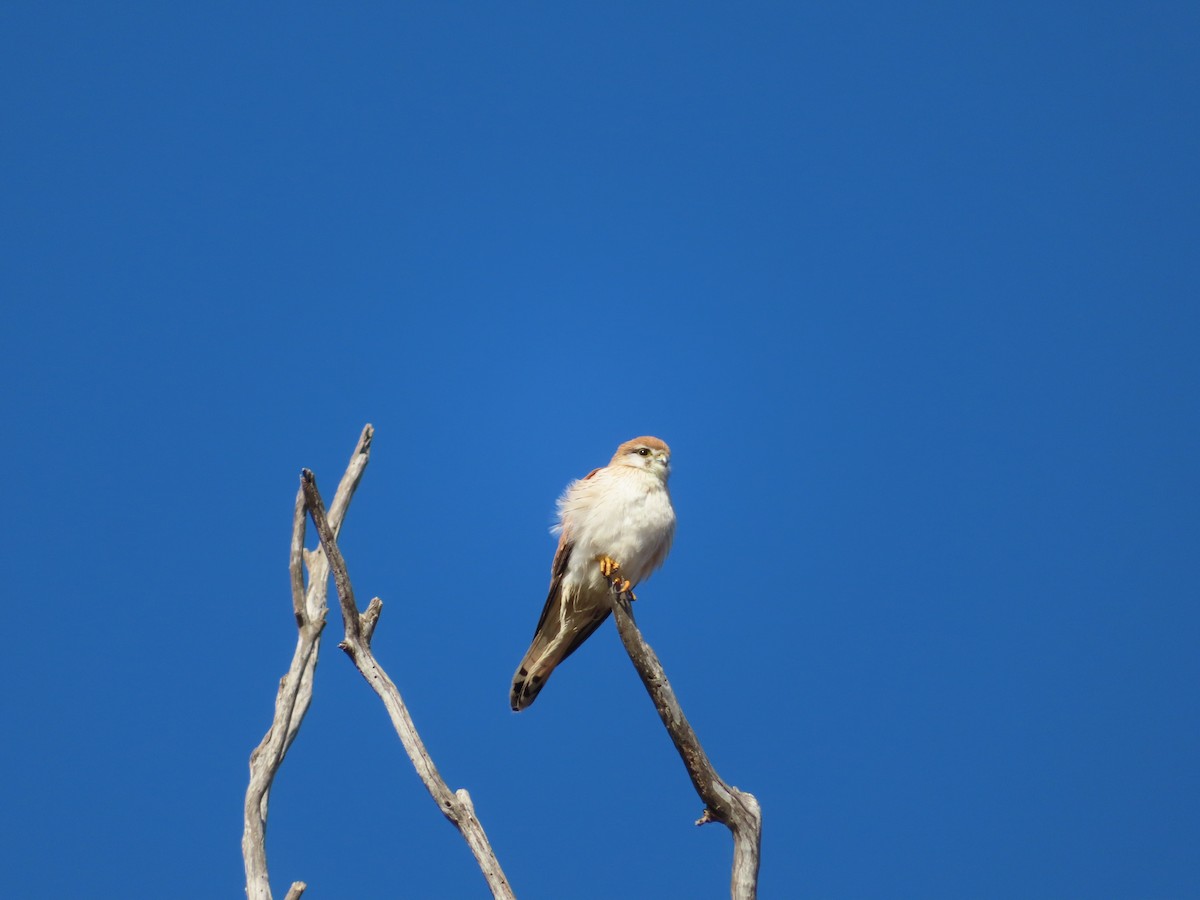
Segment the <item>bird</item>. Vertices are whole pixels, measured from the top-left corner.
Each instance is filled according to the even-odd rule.
[[[673,543],[676,518],[667,484],[670,473],[670,447],[658,437],[640,436],[621,444],[608,464],[569,484],[557,502],[558,521],[552,530],[560,535],[552,566],[548,596],[529,648],[514,675],[510,696],[511,708],[519,713],[533,703],[554,669],[582,645],[610,615],[610,588],[614,587],[635,600],[632,589],[663,564]]]

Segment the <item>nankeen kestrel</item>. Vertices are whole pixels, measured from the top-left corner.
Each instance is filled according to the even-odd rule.
[[[671,547],[676,520],[667,485],[670,469],[670,449],[660,438],[645,436],[622,443],[608,464],[571,483],[558,501],[559,520],[554,530],[560,533],[548,595],[531,644],[515,674],[510,695],[512,710],[521,711],[533,702],[556,666],[573,653],[603,622],[610,612],[610,581],[627,592],[662,565]]]

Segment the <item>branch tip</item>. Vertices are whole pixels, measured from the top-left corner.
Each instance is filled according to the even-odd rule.
[[[318,498],[313,471],[304,467],[300,474],[300,487],[295,504],[289,561],[294,611],[299,637],[288,672],[280,680],[272,722],[261,742],[250,754],[250,780],[245,799],[242,847],[246,878],[247,900],[270,900],[271,894],[267,869],[265,838],[268,800],[273,780],[299,730],[311,703],[313,678],[327,612],[326,595],[328,563],[321,550],[311,552],[304,548],[307,511],[306,491],[310,491]],[[369,459],[368,452],[372,431],[369,426],[364,431],[339,485],[333,504],[326,517],[326,526],[336,534]],[[308,887],[303,881],[292,883],[287,900],[298,900]],[[310,575],[306,586],[303,571],[306,566]]]

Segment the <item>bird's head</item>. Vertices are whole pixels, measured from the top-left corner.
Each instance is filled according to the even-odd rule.
[[[609,465],[626,466],[646,471],[655,475],[665,482],[670,474],[670,447],[659,438],[649,436],[635,438],[620,445]]]

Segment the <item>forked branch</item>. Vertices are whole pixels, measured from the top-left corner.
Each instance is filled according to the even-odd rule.
[[[321,548],[308,552],[304,548],[306,518],[303,492],[299,491],[295,502],[289,564],[294,614],[299,633],[291,665],[280,682],[272,725],[250,756],[250,780],[244,803],[244,830],[242,842],[248,900],[271,900],[265,844],[269,794],[275,776],[301,725],[311,703],[313,679],[327,611],[328,562]],[[350,501],[368,463],[373,430],[368,424],[364,429],[340,483],[329,516],[329,526],[334,533],[339,531]],[[305,882],[297,881],[289,889],[286,900],[298,900],[306,888]],[[307,564],[309,573],[308,586],[305,591],[303,568]]]
[[[301,487],[306,504],[331,565],[345,623],[345,637],[339,646],[344,650],[384,704],[400,739],[419,776],[441,811],[460,832],[474,855],[495,898],[515,900],[513,892],[477,817],[470,796],[464,788],[453,793],[440,775],[419,735],[396,686],[373,656],[370,642],[382,608],[380,598],[374,598],[365,613],[359,612],[344,560],[339,550],[312,472],[306,469],[301,473]]]
[[[761,843],[761,809],[755,797],[724,782],[716,772],[683,712],[656,654],[643,637],[634,619],[629,598],[620,591],[621,584],[615,584],[612,593],[612,604],[615,622],[623,644],[657,709],[661,719],[678,751],[705,809],[696,825],[701,825],[714,821],[721,822],[731,830],[735,842],[731,880],[731,897],[735,900],[752,900],[756,897]]]

